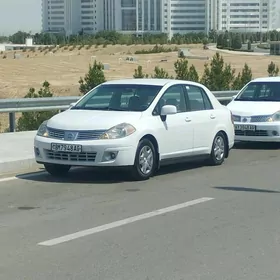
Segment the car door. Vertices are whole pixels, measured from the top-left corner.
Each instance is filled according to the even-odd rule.
[[[155,133],[157,138],[160,149],[161,159],[169,159],[175,157],[182,157],[186,156],[191,155],[193,146],[193,128],[192,123],[186,122],[187,112],[185,96],[183,85],[171,85],[165,92],[160,99],[155,108],[153,114],[156,119],[156,129]],[[177,113],[173,115],[167,115],[165,120],[162,120],[160,115],[161,109],[164,105],[174,105],[177,109]]]
[[[193,151],[195,155],[203,154],[207,152],[212,144],[213,139],[214,135],[213,134],[217,125],[217,119],[211,102],[203,88],[195,85],[185,85],[186,94],[186,98],[188,111],[187,117],[192,124],[194,129],[193,144]]]

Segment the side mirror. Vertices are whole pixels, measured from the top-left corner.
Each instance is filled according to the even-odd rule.
[[[233,95],[231,98],[231,100],[234,100],[237,96],[238,95]]]
[[[176,106],[172,105],[164,105],[161,110],[161,116],[172,115],[177,113],[177,109]]]

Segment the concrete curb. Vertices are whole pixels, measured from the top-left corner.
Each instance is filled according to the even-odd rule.
[[[250,52],[246,52],[232,51],[223,49],[219,49],[215,47],[209,46],[209,50],[225,53],[230,54],[240,55],[255,56],[267,56],[270,54],[266,53]]]
[[[0,175],[3,175],[11,173],[18,173],[24,170],[26,170],[34,168],[39,167],[34,158],[26,158],[28,159],[23,159],[6,162],[0,162]]]
[[[35,135],[36,135],[36,131],[24,131],[26,132],[3,133],[0,134],[0,175],[5,175],[11,173],[16,173],[20,172],[24,170],[32,169],[33,167],[40,166],[36,162],[34,156],[33,144]]]

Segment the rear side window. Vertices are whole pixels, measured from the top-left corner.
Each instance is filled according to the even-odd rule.
[[[186,85],[187,98],[188,106],[190,111],[194,111],[209,110],[213,109],[213,107],[209,99],[209,98],[203,89],[197,86],[189,85],[187,87]]]

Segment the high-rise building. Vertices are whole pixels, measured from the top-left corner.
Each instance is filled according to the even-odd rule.
[[[213,15],[217,18],[217,30],[226,30],[248,32],[264,32],[270,30],[272,27],[272,23],[271,12],[273,9],[274,0],[217,0],[218,4],[217,14]]]
[[[76,0],[42,0],[42,25],[43,31],[48,32],[62,32],[68,35],[70,34],[74,34],[80,31],[80,3]]]
[[[163,32],[163,0],[122,0],[118,1],[112,0],[105,0],[104,21],[104,28],[107,30],[114,30],[129,33],[140,33],[147,32],[152,33],[159,32]]]
[[[43,31],[56,32],[64,32],[67,34],[76,34],[81,31],[85,33],[94,33],[104,30],[115,30],[119,32],[140,34],[145,33],[166,33],[171,37],[177,33],[185,34],[191,32],[208,32],[212,29],[220,31],[224,30],[241,31],[266,31],[272,29],[277,23],[276,0],[42,0],[42,19]]]
[[[168,33],[170,37],[177,33],[202,32],[208,32],[209,28],[209,0],[167,0],[165,4],[164,13],[164,31]]]
[[[80,6],[78,10],[79,12],[80,10],[80,21],[77,25],[77,28],[82,31],[86,33],[95,33],[99,31],[104,29],[104,1],[100,0],[75,0],[79,5]]]

